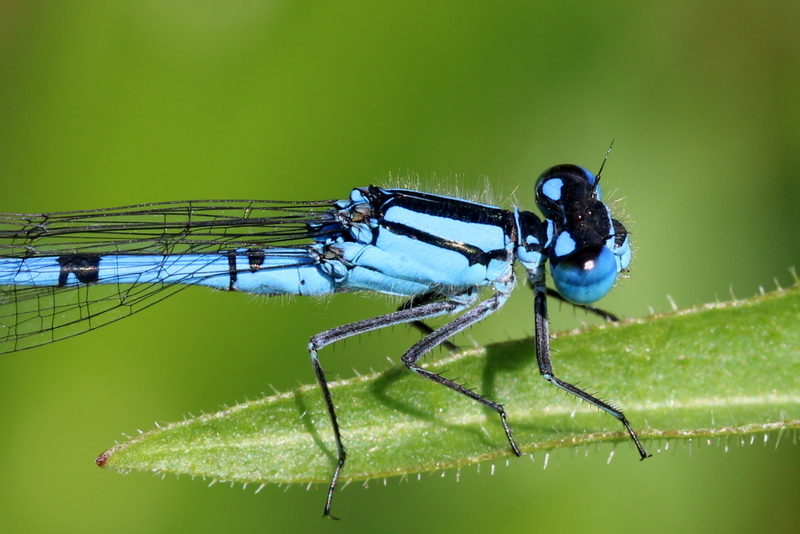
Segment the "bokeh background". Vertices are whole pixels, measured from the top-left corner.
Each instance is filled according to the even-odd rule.
[[[792,283],[789,267],[800,266],[800,3],[794,1],[538,2],[373,2],[235,1],[29,2],[0,1],[0,211],[39,212],[194,198],[310,199],[343,197],[351,188],[411,175],[422,186],[456,185],[462,191],[480,192],[486,179],[500,202],[515,192],[519,204],[531,207],[534,178],[547,166],[570,161],[597,170],[612,138],[616,142],[604,175],[605,189],[633,233],[636,250],[632,272],[601,305],[631,318],[669,309],[668,295],[683,307]],[[323,301],[269,300],[200,289],[188,291],[132,318],[77,338],[0,359],[0,531],[5,533],[178,532],[440,532],[531,531],[550,532],[795,531],[800,517],[800,449],[794,434],[752,445],[733,439],[711,443],[650,443],[656,458],[642,464],[626,443],[607,464],[612,447],[556,451],[543,470],[544,455],[492,466],[422,476],[422,481],[355,483],[337,495],[338,524],[320,520],[325,488],[267,487],[261,493],[181,478],[107,472],[94,466],[94,457],[126,435],[230,403],[314,381],[305,350],[306,338],[323,329],[388,310],[383,299],[343,296]],[[399,327],[323,353],[326,368],[335,376],[384,368],[418,337]],[[502,314],[471,330],[461,343],[500,341],[532,334],[530,293],[521,289]],[[554,316],[554,329],[573,328],[586,318],[567,309]],[[603,376],[567,377],[602,391]]]

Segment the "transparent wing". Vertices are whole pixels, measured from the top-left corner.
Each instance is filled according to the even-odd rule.
[[[308,202],[242,201],[195,201],[158,203],[94,210],[37,214],[0,214],[0,257],[56,256],[79,253],[106,254],[170,254],[211,253],[247,247],[260,248],[288,244],[309,238],[308,226],[325,222],[325,214],[335,205],[331,200]]]
[[[78,254],[133,255],[209,254],[209,263],[221,253],[241,249],[266,249],[302,245],[336,230],[330,223],[330,210],[335,208],[333,200],[306,202],[257,201],[195,201],[148,204],[106,209],[38,214],[0,214],[0,273],[16,269],[22,259],[41,257],[58,257]],[[0,285],[0,353],[18,351],[77,335],[134,314],[184,289],[187,285],[158,283],[106,284],[75,283],[62,286]],[[297,259],[287,258],[287,264],[296,263]]]

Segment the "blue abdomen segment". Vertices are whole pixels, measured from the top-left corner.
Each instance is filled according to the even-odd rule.
[[[334,276],[324,271],[315,255],[307,248],[287,248],[262,251],[245,251],[222,255],[92,255],[84,254],[56,257],[39,257],[4,261],[0,273],[0,285],[18,286],[59,287],[94,284],[174,284],[195,285],[260,294],[289,294],[310,296],[327,294],[336,291],[338,286]]]
[[[511,261],[491,260],[488,265],[470,264],[463,254],[449,250],[442,250],[430,244],[382,230],[375,244],[338,241],[304,247],[238,251],[224,254],[168,255],[97,255],[85,254],[5,260],[0,271],[0,285],[20,287],[69,287],[94,284],[134,285],[139,284],[170,284],[193,285],[264,295],[286,294],[308,296],[316,296],[345,291],[370,290],[398,296],[411,296],[438,290],[448,290],[490,284],[492,277],[509,270]]]
[[[237,256],[236,275],[233,285],[234,290],[248,293],[272,295],[287,294],[307,296],[318,296],[336,292],[339,286],[335,277],[322,269],[318,258],[305,249],[267,249],[259,266],[250,265],[249,256]]]

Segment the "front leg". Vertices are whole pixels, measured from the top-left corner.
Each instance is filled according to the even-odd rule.
[[[545,274],[544,267],[540,266],[531,280],[535,295],[534,302],[535,336],[537,361],[540,373],[544,379],[559,388],[597,407],[618,419],[624,426],[635,445],[642,459],[649,457],[632,427],[623,412],[619,409],[601,400],[578,387],[555,376],[553,370],[550,357],[549,334],[547,307],[547,299],[548,291],[545,284]]]

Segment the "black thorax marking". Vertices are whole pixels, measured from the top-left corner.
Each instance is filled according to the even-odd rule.
[[[386,190],[371,186],[369,192],[373,216],[378,217],[382,228],[395,234],[407,237],[462,254],[468,261],[470,265],[479,264],[486,266],[493,259],[505,260],[509,253],[504,249],[484,251],[474,245],[441,237],[403,224],[385,220],[385,214],[392,207],[399,207],[418,213],[474,224],[490,225],[500,227],[513,241],[516,237],[516,228],[513,213],[499,208],[480,205],[456,199],[412,191]],[[373,245],[377,237],[377,230],[374,234]]]
[[[450,240],[437,236],[403,224],[384,220],[381,223],[381,227],[395,234],[407,237],[445,249],[454,251],[463,255],[468,261],[470,265],[479,264],[487,266],[491,260],[496,259],[502,260],[506,258],[508,253],[505,249],[497,249],[486,252],[475,246],[467,244],[462,242]]]

